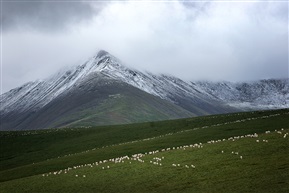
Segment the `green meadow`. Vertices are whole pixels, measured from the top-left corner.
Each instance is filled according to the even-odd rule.
[[[21,192],[134,192],[250,192],[289,192],[289,109],[251,112],[207,116],[184,119],[123,125],[90,127],[86,128],[63,128],[33,131],[26,131],[0,132],[1,150],[0,165],[0,192],[6,193]]]

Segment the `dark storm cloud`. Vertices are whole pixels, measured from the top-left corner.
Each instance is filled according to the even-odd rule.
[[[60,31],[67,28],[69,25],[74,24],[80,22],[84,22],[89,20],[101,10],[105,4],[104,2],[99,3],[94,8],[89,1],[68,1],[63,0],[59,1],[51,0],[32,0],[27,1],[23,0],[13,1],[6,1],[2,2],[2,28],[4,32],[16,30],[30,30],[38,30],[49,33],[54,32]]]
[[[190,9],[195,9],[199,11],[203,11],[212,3],[209,1],[181,1],[180,0],[181,4]]]

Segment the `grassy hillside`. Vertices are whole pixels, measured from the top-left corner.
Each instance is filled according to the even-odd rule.
[[[72,129],[57,129],[41,131],[1,132],[1,158],[0,185],[2,192],[71,192],[216,192],[277,192],[288,192],[289,175],[289,146],[288,135],[284,138],[285,134],[289,132],[289,109],[285,110],[241,113],[157,122],[127,125]],[[128,155],[130,159],[123,159],[124,163],[115,164],[110,161],[101,165],[100,160],[107,160]],[[131,160],[132,154],[156,151],[160,152],[152,155],[146,155],[135,160]],[[258,133],[258,137],[244,137],[234,140],[227,140],[231,137],[251,134]],[[183,146],[202,142],[201,148],[193,147],[183,148]],[[218,143],[207,143],[209,140],[223,140]],[[77,166],[81,166],[76,169],[71,169],[65,173],[65,169]],[[261,135],[266,131],[272,132]],[[170,147],[170,151],[163,151]]]
[[[120,94],[110,95],[98,105],[92,104],[91,107],[87,107],[65,116],[53,125],[57,126],[60,125],[63,127],[71,127],[88,126],[95,125],[93,126],[104,125],[113,125],[135,123],[151,121],[156,121],[174,119],[179,118],[190,117],[194,115],[194,114],[174,104],[167,101],[143,92],[137,89],[132,89],[127,92]]]

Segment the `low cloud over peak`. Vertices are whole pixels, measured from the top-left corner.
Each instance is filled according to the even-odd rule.
[[[237,81],[288,77],[288,2],[244,1],[240,2],[214,1],[203,2],[179,1],[166,2],[140,1],[117,1],[107,2],[84,1],[74,2],[62,1],[57,3],[37,1],[29,3],[20,2],[17,7],[15,2],[2,2],[3,44],[3,90],[6,91],[27,81],[47,76],[63,66],[80,64],[86,59],[94,54],[95,50],[104,49],[117,57],[131,67],[149,71],[170,74],[189,80],[200,80],[200,79]]]

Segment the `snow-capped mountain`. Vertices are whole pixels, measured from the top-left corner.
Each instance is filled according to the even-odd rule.
[[[143,105],[149,109],[151,114],[158,113],[162,116],[157,120],[162,119],[176,118],[200,115],[232,112],[247,109],[284,108],[289,108],[289,85],[288,80],[266,80],[248,83],[212,82],[187,82],[172,76],[164,75],[157,75],[128,68],[118,59],[105,51],[99,51],[96,55],[83,64],[62,71],[46,79],[27,83],[20,87],[13,89],[2,95],[0,100],[1,130],[14,129],[30,129],[45,128],[53,126],[71,126],[76,123],[79,125],[90,116],[88,112],[99,112],[102,107],[116,101],[118,105],[123,97],[114,97],[121,96],[128,98],[134,95],[141,101],[134,106]],[[140,119],[121,117],[121,120],[127,120],[117,122],[113,116],[112,121],[108,121],[107,124],[118,123],[126,123],[142,121],[151,121],[156,119],[152,117],[145,119]],[[106,107],[103,111],[108,112],[111,116],[111,112]],[[106,121],[99,121],[99,124],[106,124]],[[79,112],[83,112],[83,116],[78,116]],[[96,120],[92,124],[98,124]],[[36,126],[31,122],[37,122]],[[156,102],[153,104],[149,103],[152,101]],[[159,106],[158,110],[154,106]],[[58,117],[53,117],[57,114]]]
[[[197,82],[200,89],[204,92],[219,100],[225,101],[231,106],[247,109],[255,110],[258,109],[268,109],[289,108],[289,79],[271,79],[267,80],[263,80],[251,82],[234,83],[228,82],[220,82],[216,83],[212,82]]]

